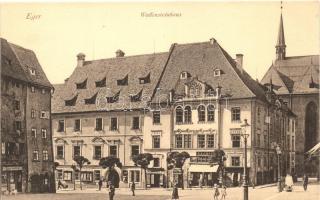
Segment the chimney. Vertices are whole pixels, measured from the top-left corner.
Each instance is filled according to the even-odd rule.
[[[221,96],[221,88],[222,88],[219,84],[216,88],[216,97],[219,99]]]
[[[116,52],[116,57],[124,57],[125,53],[121,50],[119,48]]]
[[[237,68],[241,71],[242,74],[243,70],[243,54],[236,54],[236,64]]]
[[[210,44],[212,45],[217,42],[216,41],[214,38],[210,38]]]
[[[69,78],[66,78],[64,81],[65,84],[68,82]]]
[[[81,53],[80,52],[77,56],[77,67],[82,67],[84,63],[85,59],[85,54]]]

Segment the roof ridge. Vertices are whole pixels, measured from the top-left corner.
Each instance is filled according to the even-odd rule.
[[[204,41],[206,42],[197,42],[185,43],[180,44],[178,43],[174,43],[179,46],[191,45],[198,44],[202,44],[209,43],[209,41]]]
[[[166,54],[169,52],[159,52],[155,53],[141,54],[136,55],[132,55],[121,57],[115,57],[105,58],[93,60],[87,60],[84,62],[94,62],[103,61],[110,60],[123,59],[135,57],[144,56],[148,56],[157,55]]]

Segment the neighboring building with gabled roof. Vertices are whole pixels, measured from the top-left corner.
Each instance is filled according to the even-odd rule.
[[[319,122],[319,70],[320,66],[319,63],[320,55],[290,56],[285,56],[286,48],[282,14],[281,14],[278,37],[276,47],[276,58],[260,82],[263,84],[272,84],[274,92],[287,102],[290,109],[297,115],[296,136],[295,148],[296,158],[295,162],[296,168],[295,174],[296,173],[302,176],[303,172],[308,173],[313,176],[319,176],[320,172],[315,161],[306,161],[304,154],[320,141]]]
[[[50,116],[51,108],[51,89],[53,88],[46,76],[33,51],[11,43],[0,37],[1,45],[1,117],[1,143],[2,151],[1,156],[2,172],[2,190],[11,191],[15,190],[19,192],[55,192],[55,182],[53,168],[53,162],[52,141]]]

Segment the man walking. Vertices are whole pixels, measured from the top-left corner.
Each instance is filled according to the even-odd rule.
[[[218,200],[220,194],[217,184],[214,184],[214,189],[213,187],[214,191],[214,200]]]
[[[132,196],[135,196],[135,182],[133,181],[131,185]]]
[[[308,175],[306,174],[304,174],[303,179],[303,186],[305,192],[307,190],[308,182]]]
[[[109,200],[113,200],[113,198],[115,194],[115,190],[114,186],[111,182],[110,180],[108,184],[109,186]]]
[[[98,187],[99,191],[101,191],[102,183],[103,183],[101,178],[100,178],[98,183]]]

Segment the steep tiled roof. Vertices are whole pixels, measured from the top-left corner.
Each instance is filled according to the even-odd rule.
[[[52,102],[52,113],[77,112],[81,112],[103,110],[113,110],[130,108],[132,109],[145,107],[144,101],[150,101],[154,90],[165,65],[169,53],[158,53],[154,54],[120,57],[89,61],[85,61],[83,66],[77,66],[74,71],[65,84],[54,85],[55,91]],[[106,103],[106,97],[115,97],[120,90],[119,99],[117,103]],[[69,100],[76,96],[78,95],[76,102],[74,106],[65,106],[65,100]],[[85,99],[88,99],[92,97],[97,94],[96,104],[85,104]],[[140,84],[139,78],[146,77],[150,72],[150,83]],[[102,80],[102,79],[106,78],[106,87],[96,87],[95,82]],[[132,102],[130,96],[138,95],[141,90],[141,95],[142,101]],[[128,85],[117,85],[117,81],[126,77],[128,74]],[[76,83],[81,83],[87,79],[86,88],[84,89],[76,89]]]
[[[276,60],[264,76],[261,82],[264,84],[269,82],[271,76],[273,82],[278,78],[273,75],[276,71],[279,75],[279,79],[279,81],[283,82],[284,86],[288,88],[288,92],[284,91],[275,91],[279,94],[296,93],[315,93],[319,92],[319,55],[313,55],[311,56],[303,56],[287,57],[283,60]],[[316,86],[314,88],[310,88],[309,85],[311,82],[311,78]]]
[[[27,82],[47,87],[52,87],[36,57],[35,53],[33,51],[8,42],[4,39],[1,38],[1,47],[2,65],[2,69],[1,73],[4,75]],[[35,75],[31,75],[30,69],[35,69]],[[8,64],[8,60],[9,62],[11,64]]]
[[[162,100],[172,89],[173,91],[178,84],[181,72],[186,72],[190,73],[192,77],[197,77],[199,81],[203,82],[214,88],[218,86],[218,85],[222,87],[222,94],[231,94],[231,98],[245,98],[256,97],[265,100],[264,89],[243,70],[242,72],[236,67],[236,63],[226,51],[222,49],[220,45],[216,42],[212,43],[208,42],[201,42],[203,43],[180,44],[176,44],[170,57],[162,78],[159,85],[160,90],[155,94],[161,97]],[[223,71],[223,75],[214,77],[213,73],[215,69],[219,69]]]

